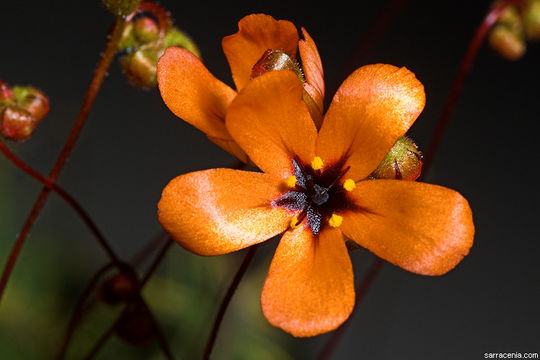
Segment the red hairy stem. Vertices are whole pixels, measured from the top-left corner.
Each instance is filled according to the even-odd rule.
[[[356,298],[353,310],[349,319],[331,334],[319,355],[318,360],[328,360],[337,346],[349,324],[351,323],[355,311],[363,301],[377,276],[383,264],[383,260],[379,257],[375,257],[371,265],[363,279],[356,290]]]
[[[237,288],[245,273],[255,254],[259,244],[255,244],[248,249],[246,254],[226,293],[221,303],[217,314],[202,358],[205,360],[209,359],[216,339],[218,334],[221,323],[230,302]]]
[[[109,243],[92,219],[79,202],[74,199],[70,194],[56,184],[52,182],[27,164],[10,151],[10,150],[0,138],[0,149],[9,160],[23,171],[46,187],[52,190],[69,205],[71,206],[88,228],[94,235],[109,257],[114,262],[119,262],[118,258],[110,246]]]
[[[510,6],[524,6],[524,0],[509,0],[498,3],[490,9],[477,29],[462,60],[441,114],[438,120],[427,151],[424,156],[423,173],[419,180],[423,179],[427,173],[432,163],[435,154],[440,144],[445,131],[449,122],[456,103],[460,95],[466,80],[468,74],[481,46],[492,27],[501,15],[504,9]]]
[[[50,183],[55,183],[75,145],[86,121],[93,104],[102,84],[108,69],[114,58],[125,24],[125,19],[122,17],[117,17],[112,33],[107,43],[106,48],[96,68],[81,108],[68,137],[49,175],[48,179]],[[26,239],[34,223],[38,217],[51,191],[51,187],[45,186],[41,191],[22,228],[13,246],[6,263],[0,281],[0,302],[19,254]]]

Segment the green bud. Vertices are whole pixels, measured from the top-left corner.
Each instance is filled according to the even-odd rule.
[[[190,37],[183,32],[178,29],[172,26],[166,33],[163,40],[163,51],[169,47],[174,46],[183,48],[189,51],[195,55],[200,58],[200,52],[196,45]]]
[[[528,39],[533,40],[540,40],[540,0],[529,0],[523,14],[523,19],[525,32]]]
[[[108,11],[117,16],[126,16],[132,13],[136,10],[139,5],[141,0],[102,0],[102,4]]]
[[[139,18],[135,21],[133,31],[135,36],[139,42],[143,43],[147,43],[158,39],[160,30],[158,25],[153,19],[149,17],[144,16]]]
[[[252,68],[251,78],[257,77],[267,72],[277,70],[292,70],[299,78],[303,83],[304,78],[303,74],[297,62],[292,59],[289,55],[282,51],[276,50],[268,49],[259,60]]]
[[[120,51],[124,51],[133,48],[137,45],[137,42],[134,31],[134,24],[130,22],[129,22],[125,25],[120,41],[119,40],[118,50]]]
[[[396,142],[389,152],[384,158],[375,171],[371,175],[372,178],[377,179],[387,179],[406,180],[413,181],[417,179],[421,172],[423,163],[422,160],[422,156],[415,143],[410,138],[403,136]]]
[[[518,60],[524,56],[526,49],[526,45],[523,32],[517,32],[507,25],[503,24],[498,24],[494,26],[489,35],[488,41],[492,49],[504,58],[508,60]]]
[[[28,112],[39,122],[48,114],[50,109],[49,104],[48,98],[39,90],[33,87],[29,86],[15,86],[13,90],[14,97],[18,105]]]
[[[151,48],[147,49],[142,49],[126,55],[122,59],[121,63],[123,71],[131,84],[137,87],[146,88],[148,89],[153,88],[157,85],[157,62],[159,57],[163,51],[155,48]]]

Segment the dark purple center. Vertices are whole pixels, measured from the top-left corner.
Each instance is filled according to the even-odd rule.
[[[347,193],[348,193],[343,187],[344,176],[348,169],[344,167],[345,160],[343,159],[335,163],[324,167],[320,170],[315,170],[309,165],[304,164],[296,157],[292,159],[293,169],[293,174],[296,178],[296,183],[295,187],[285,192],[278,198],[272,201],[272,206],[284,208],[293,211],[300,211],[300,215],[297,217],[299,223],[305,220],[307,225],[311,230],[314,235],[318,235],[323,227],[334,213],[340,214],[348,210],[355,210],[357,207]]]

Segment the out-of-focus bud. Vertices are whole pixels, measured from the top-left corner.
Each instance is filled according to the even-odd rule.
[[[34,117],[27,111],[16,105],[6,105],[0,112],[0,133],[8,139],[17,141],[26,139],[30,136],[37,126],[38,123]]]
[[[128,305],[121,315],[115,327],[115,333],[123,340],[134,346],[142,346],[147,344],[155,338],[157,331],[156,325],[153,318],[148,309],[145,305],[138,301],[129,305]]]
[[[525,54],[526,48],[525,37],[522,20],[518,10],[515,6],[507,6],[502,12],[497,22],[493,27],[489,35],[488,41],[493,50],[507,60],[518,60]]]
[[[5,83],[0,80],[0,133],[8,139],[17,141],[27,139],[33,132],[41,121],[49,113],[49,102],[46,96],[40,91],[30,86],[18,86],[11,88]]]
[[[523,19],[524,27],[526,35],[529,40],[540,40],[540,0],[529,0],[525,9],[523,13]]]
[[[2,103],[9,102],[13,97],[13,93],[11,89],[6,83],[1,80],[0,81],[0,106],[2,106]]]
[[[200,58],[201,57],[199,49],[191,38],[183,32],[178,29],[172,26],[166,33],[163,40],[163,52],[169,47],[174,46],[183,48],[189,51],[195,55]]]
[[[108,11],[117,16],[126,16],[130,14],[135,11],[139,4],[141,0],[102,0],[102,4]]]
[[[18,105],[35,117],[35,118],[38,123],[48,114],[50,109],[49,102],[48,98],[39,90],[33,87],[29,86],[15,86],[13,90],[14,97]]]
[[[158,39],[160,30],[158,25],[155,20],[151,18],[146,16],[142,16],[135,20],[133,27],[134,34],[138,41],[142,43],[147,43]]]
[[[503,57],[508,60],[517,60],[523,57],[526,51],[526,45],[523,33],[517,33],[503,24],[498,24],[491,30],[488,41],[493,50]]]
[[[132,274],[126,273],[120,273],[104,281],[98,291],[98,298],[103,302],[110,305],[115,305],[134,300],[137,293],[137,280]]]
[[[155,87],[157,84],[157,61],[162,52],[159,49],[153,48],[142,49],[126,55],[122,58],[121,63],[123,71],[131,84],[135,86],[149,89]]]
[[[298,63],[294,60],[287,54],[284,51],[268,49],[254,66],[253,65],[251,76],[252,79],[270,71],[279,70],[292,70],[299,78],[303,83],[304,79],[303,74]]]
[[[375,171],[371,175],[372,178],[377,179],[385,179],[408,180],[413,181],[417,179],[421,172],[423,163],[422,160],[422,156],[415,143],[410,138],[403,136],[396,142],[389,152],[384,158]]]

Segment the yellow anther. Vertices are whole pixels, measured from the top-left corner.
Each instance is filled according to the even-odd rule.
[[[288,188],[294,188],[296,186],[296,182],[297,180],[295,176],[294,175],[290,175],[285,181],[286,184]]]
[[[355,181],[349,178],[350,179],[346,179],[343,184],[343,188],[347,191],[352,191],[356,186],[356,185]]]
[[[314,170],[318,170],[322,169],[323,165],[323,160],[319,157],[317,156],[312,160],[311,165]]]
[[[342,225],[343,217],[333,213],[328,222],[330,226],[336,228]]]
[[[297,217],[293,217],[290,221],[290,224],[289,224],[292,229],[295,229],[299,227],[299,225],[300,225]]]

